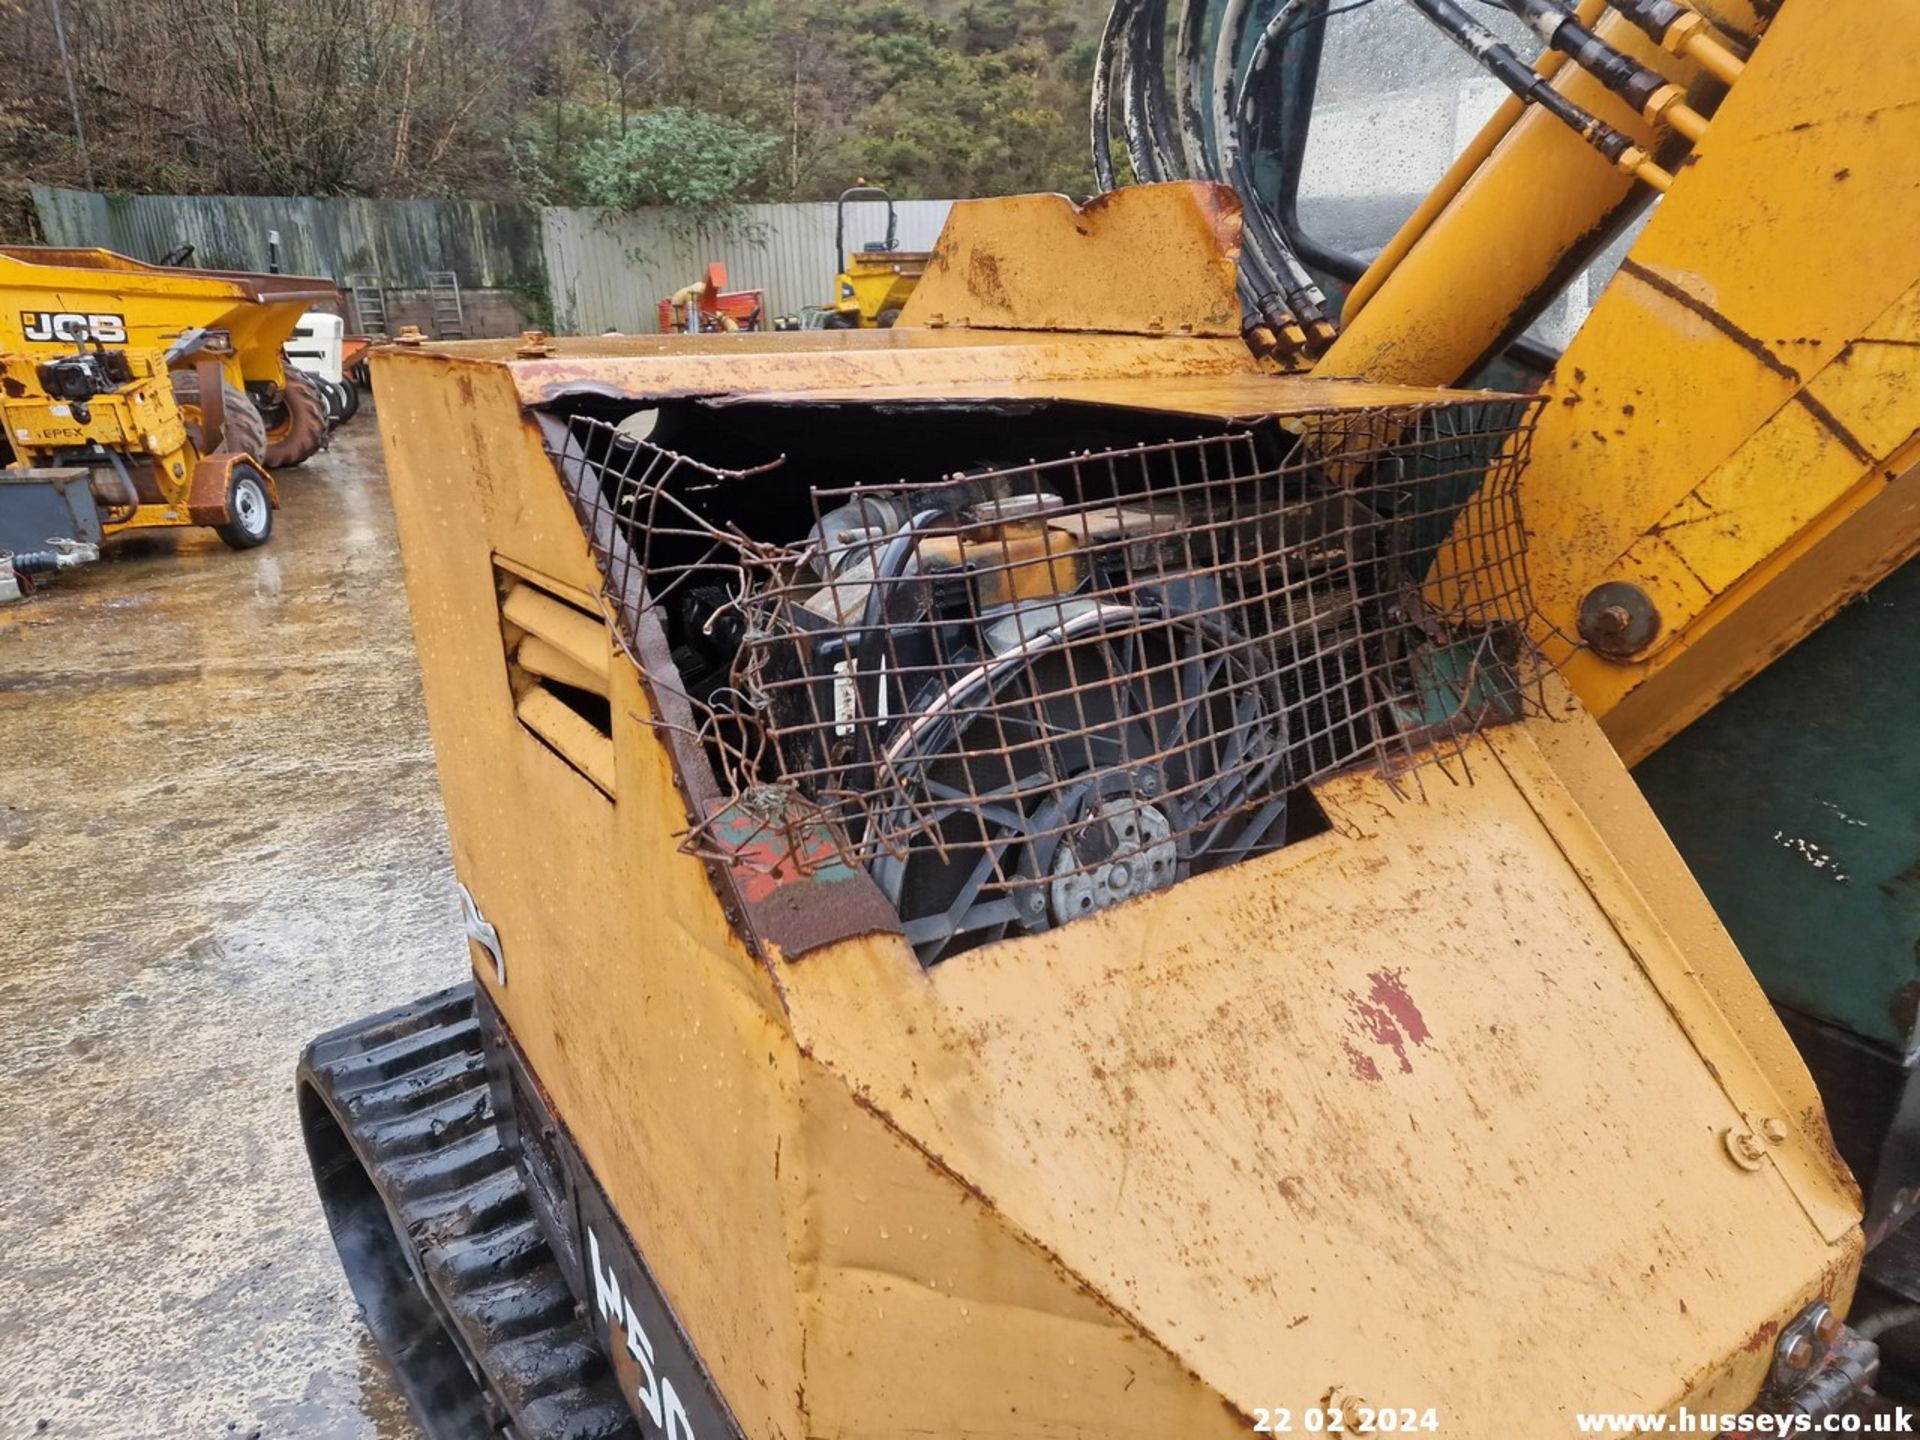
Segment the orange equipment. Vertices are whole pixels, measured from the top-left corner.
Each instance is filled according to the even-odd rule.
[[[659,328],[661,333],[696,333],[718,331],[757,331],[763,329],[766,307],[764,290],[727,291],[728,276],[724,262],[716,261],[708,264],[704,279],[686,287],[659,302]]]

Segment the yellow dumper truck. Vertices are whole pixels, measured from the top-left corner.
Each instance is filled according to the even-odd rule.
[[[307,277],[167,269],[102,250],[0,247],[0,403],[7,468],[0,476],[0,550],[25,558],[19,573],[54,568],[47,555],[71,557],[126,529],[161,526],[210,525],[237,548],[265,542],[277,501],[271,469],[301,463],[323,445],[328,429],[324,403],[308,377],[286,364],[280,350],[310,306],[339,300],[331,282]]]

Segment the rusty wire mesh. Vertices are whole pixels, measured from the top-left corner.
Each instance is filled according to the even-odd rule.
[[[870,870],[927,960],[997,936],[1047,928],[1283,843],[1290,799],[1307,783],[1363,763],[1395,775],[1458,758],[1476,730],[1521,712],[1536,677],[1522,637],[1530,607],[1515,483],[1533,410],[1525,401],[1481,400],[1305,414],[1213,435],[883,486],[811,489],[805,535],[750,534],[756,488],[783,484],[781,471],[720,472],[589,419],[571,420],[554,454],[601,566],[613,618],[630,646],[651,618],[676,637],[673,667],[643,665],[664,723],[692,724],[728,802],[729,844],[715,844],[710,817],[695,817],[689,846],[718,859],[738,858],[741,815],[795,854],[829,852]]]

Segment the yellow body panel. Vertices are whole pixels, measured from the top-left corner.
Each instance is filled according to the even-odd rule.
[[[82,422],[72,403],[56,400],[42,390],[37,368],[47,356],[21,353],[0,354],[0,421],[14,461],[13,468],[28,469],[57,458],[60,451],[98,446],[120,455],[130,471],[148,483],[143,503],[102,510],[101,533],[111,535],[130,529],[194,525],[189,503],[200,456],[189,438],[185,416],[175,398],[163,351],[132,349],[125,353],[134,381],[112,393],[95,396],[86,404],[87,418]]]
[[[1567,704],[1470,748],[1471,778],[1430,776],[1424,798],[1370,774],[1323,786],[1334,832],[1052,933],[971,952],[926,972],[897,936],[846,940],[798,959],[746,947],[703,863],[680,848],[687,812],[635,666],[618,654],[609,673],[613,785],[592,784],[517,720],[500,607],[504,573],[566,598],[597,595],[602,580],[526,405],[578,383],[637,402],[680,395],[881,396],[1060,391],[1135,408],[1156,383],[1211,415],[1368,403],[1366,388],[1251,374],[1237,341],[896,331],[878,334],[577,343],[533,360],[485,344],[388,352],[376,359],[382,423],[457,871],[500,936],[508,978],[477,972],[749,1436],[1242,1436],[1259,1408],[1345,1400],[1437,1407],[1445,1434],[1476,1437],[1539,1428],[1577,1408],[1750,1401],[1776,1328],[1812,1296],[1849,1300],[1860,1247],[1855,1198],[1798,1061],[1745,970],[1591,722]],[[1726,1134],[1765,1126],[1782,1137],[1751,1170],[1728,1157]]]
[[[729,378],[746,356],[768,389],[837,385],[858,388],[881,384],[995,386],[1028,378],[1102,380],[1144,376],[1147,359],[1174,375],[1254,375],[1260,369],[1238,338],[1129,340],[1122,337],[999,330],[986,332],[901,326],[873,331],[804,331],[568,340],[557,353],[521,358],[516,340],[458,342],[437,347],[438,353],[476,362],[515,360],[511,376],[520,400],[532,406],[585,381],[610,385],[643,384],[663,395],[718,394],[735,388]]]
[[[90,415],[84,423],[76,416],[73,406],[40,393],[36,369],[42,357],[0,354],[0,382],[6,382],[0,397],[0,415],[8,442],[17,454],[93,445],[161,460],[178,456],[187,448],[187,434],[179,406],[175,404],[168,372],[160,352],[129,352],[128,359],[137,383],[118,392],[94,397],[88,404]]]
[[[955,202],[903,324],[1050,331],[1238,336],[1241,324],[1234,276],[1241,242],[1241,212],[1231,192],[1220,187],[1171,184],[1131,187],[1099,196],[1080,206],[1059,195],[1019,196],[1001,200]]]
[[[1858,1252],[1851,1211],[1815,1129],[1762,1181],[1726,1162],[1721,1137],[1759,1107],[1784,1110],[1641,898],[1609,874],[1615,865],[1523,731],[1500,738],[1472,787],[1431,787],[1425,799],[1401,797],[1375,776],[1341,781],[1321,791],[1337,831],[1033,942],[997,946],[943,963],[925,977],[891,946],[848,947],[795,965],[785,986],[796,1032],[815,1054],[1118,1305],[1238,1407],[1312,1407],[1337,1390],[1372,1404],[1437,1405],[1456,1434],[1497,1434],[1503,1405],[1541,1434],[1572,1427],[1580,1409],[1741,1408],[1758,1378],[1755,1364],[1677,1378],[1672,1356],[1742,1353],[1761,1314],[1790,1312],[1843,1277]],[[1703,1025],[1691,1049],[1673,1033],[1669,1006]],[[1464,912],[1449,925],[1426,898],[1451,896]],[[1740,970],[1724,939],[1703,967]]]

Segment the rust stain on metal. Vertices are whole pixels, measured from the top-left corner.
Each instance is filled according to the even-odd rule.
[[[969,283],[974,293],[984,300],[998,306],[1007,304],[1006,288],[1001,276],[998,257],[990,250],[980,249],[971,254],[969,265]]]
[[[1798,370],[1784,361],[1762,341],[1734,323],[1720,312],[1666,278],[1629,257],[1621,262],[1620,270],[1696,315],[1732,341],[1769,370],[1787,380],[1798,383],[1803,379]]]
[[[1818,421],[1857,459],[1864,463],[1872,463],[1874,457],[1858,439],[1823,402],[1804,388],[1795,392],[1794,399]]]
[[[1413,1044],[1424,1045],[1430,1037],[1430,1030],[1404,984],[1402,970],[1382,970],[1370,973],[1372,999],[1388,1011]]]

